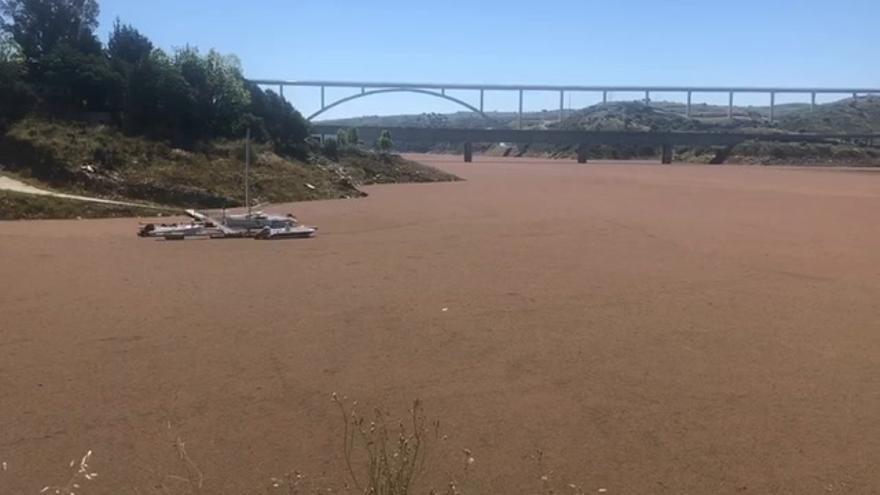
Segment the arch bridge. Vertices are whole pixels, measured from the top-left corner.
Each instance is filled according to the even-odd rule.
[[[650,102],[652,92],[686,94],[685,114],[691,116],[693,98],[695,94],[728,94],[727,117],[733,118],[734,100],[735,94],[750,93],[766,94],[769,98],[769,121],[775,120],[776,98],[777,94],[793,94],[810,95],[811,110],[815,108],[817,95],[835,94],[848,95],[857,98],[862,95],[880,94],[880,88],[851,87],[843,88],[819,87],[754,87],[734,86],[728,87],[714,86],[710,87],[692,86],[631,86],[621,85],[599,86],[464,84],[340,81],[299,81],[254,79],[250,82],[264,86],[275,86],[283,98],[285,87],[311,87],[320,89],[320,109],[309,116],[309,121],[331,109],[356,99],[380,94],[405,92],[423,94],[448,100],[482,116],[490,127],[494,122],[485,112],[485,92],[496,91],[518,93],[518,128],[522,128],[524,95],[528,92],[557,92],[559,96],[559,121],[565,118],[564,98],[567,93],[601,93],[603,103],[607,103],[609,93],[616,92],[638,93],[644,95],[644,101]],[[451,90],[466,90],[478,92],[480,102],[476,106],[446,93]],[[353,94],[328,103],[326,97],[326,88],[346,88],[354,90]]]

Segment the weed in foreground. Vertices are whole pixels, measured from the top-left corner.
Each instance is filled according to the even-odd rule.
[[[92,472],[89,468],[88,463],[92,454],[90,449],[81,459],[76,471],[72,473],[71,477],[64,485],[50,486],[43,487],[40,493],[46,493],[54,495],[76,495],[76,492],[85,482],[94,480],[98,475],[96,472]],[[76,467],[76,460],[71,460],[70,464],[70,468]]]
[[[350,478],[356,489],[367,495],[407,495],[424,469],[429,441],[439,439],[439,421],[428,422],[421,401],[415,400],[409,412],[408,427],[402,420],[395,425],[389,425],[386,415],[379,409],[374,409],[373,421],[368,421],[365,416],[359,413],[355,401],[349,409],[343,400],[334,393],[331,398],[338,406],[344,422],[343,455]],[[353,461],[355,453],[359,448],[366,456],[366,467],[358,472]]]

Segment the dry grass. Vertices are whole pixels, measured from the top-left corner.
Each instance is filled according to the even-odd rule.
[[[269,478],[269,486],[264,489],[267,495],[277,494],[296,495],[308,493],[316,494],[337,492],[370,495],[409,495],[420,493],[431,495],[470,495],[484,492],[472,476],[477,461],[469,448],[459,449],[462,461],[460,474],[446,473],[446,485],[442,491],[418,486],[421,478],[431,470],[429,453],[449,437],[440,434],[440,421],[427,419],[421,400],[413,401],[406,420],[390,421],[388,413],[378,408],[374,409],[370,417],[360,414],[357,401],[348,404],[334,392],[332,399],[339,409],[343,425],[342,453],[349,481],[339,490],[326,486],[314,486],[303,472],[294,471],[283,476]],[[153,488],[158,493],[166,495],[183,491],[196,495],[216,492],[205,492],[205,475],[187,452],[186,445],[169,420],[167,426],[175,456],[184,474],[164,474]],[[528,492],[543,495],[585,495],[585,491],[579,486],[556,476],[552,469],[548,468],[543,450],[538,450],[526,457],[535,467],[536,490]],[[70,467],[75,469],[65,484],[45,486],[38,493],[56,495],[84,495],[86,483],[94,480],[99,475],[88,466],[93,452],[89,450],[79,461],[71,460]],[[0,476],[9,470],[5,461],[0,464]],[[166,484],[166,480],[179,483],[177,490]],[[608,490],[600,488],[597,493],[604,493]]]
[[[52,485],[43,487],[39,492],[43,494],[66,495],[76,495],[77,491],[82,487],[84,483],[94,480],[99,475],[95,472],[91,471],[88,464],[92,454],[90,449],[80,460],[78,466],[75,459],[70,461],[70,468],[76,467],[76,471],[73,472],[67,482],[62,485]]]
[[[400,421],[397,425],[389,426],[387,414],[375,408],[372,421],[368,421],[366,417],[358,412],[356,401],[349,409],[335,393],[332,400],[339,406],[344,424],[343,453],[349,475],[356,489],[368,495],[407,495],[418,477],[424,470],[429,439],[439,439],[439,421],[432,422],[430,426],[425,416],[421,402],[417,399],[410,410],[409,426]],[[356,468],[353,460],[358,448],[366,455],[367,463],[360,469]]]

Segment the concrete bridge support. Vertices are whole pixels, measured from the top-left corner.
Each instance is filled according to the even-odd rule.
[[[471,142],[465,142],[464,145],[464,162],[467,163],[472,163],[473,159],[473,147]]]
[[[671,164],[673,160],[674,154],[674,149],[673,145],[669,144],[662,144],[661,160],[662,164]]]
[[[523,125],[523,99],[524,91],[520,89],[518,93],[519,97],[518,111],[517,124],[517,129],[522,129]]]
[[[564,91],[560,91],[559,94],[559,121],[561,124],[564,120],[564,116],[565,112],[564,107],[564,101],[565,95]]]
[[[582,145],[577,146],[577,163],[582,164],[587,163],[587,153],[588,149],[587,145]]]
[[[771,91],[770,96],[769,119],[769,123],[773,123],[775,119],[775,107],[776,93]]]

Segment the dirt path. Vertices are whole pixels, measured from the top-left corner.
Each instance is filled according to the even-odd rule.
[[[39,195],[90,202],[116,205],[140,207],[146,206],[141,204],[111,200],[61,193],[40,189],[15,179],[6,176],[0,175],[0,190],[4,190],[21,193]]]
[[[464,493],[543,493],[540,476],[593,493],[606,488],[608,494],[875,493],[880,489],[880,304],[880,175],[820,170],[557,162],[478,157],[473,165],[460,164],[457,157],[419,157],[468,179],[458,183],[375,186],[363,200],[309,202],[280,208],[322,228],[314,240],[281,242],[227,241],[167,242],[135,238],[133,220],[15,222],[0,225],[0,428],[1,494],[35,493],[44,485],[66,480],[68,461],[90,448],[100,478],[82,494],[155,493],[190,493],[173,476],[185,475],[170,442],[179,434],[206,479],[203,493],[267,493],[268,479],[297,469],[336,488],[342,486],[341,423],[328,397],[333,391],[403,416],[408,402],[419,396],[451,437],[437,446],[426,479],[440,489],[453,476]],[[462,448],[471,448],[477,461],[469,474],[462,473]],[[537,448],[546,452],[543,471],[529,457]]]

